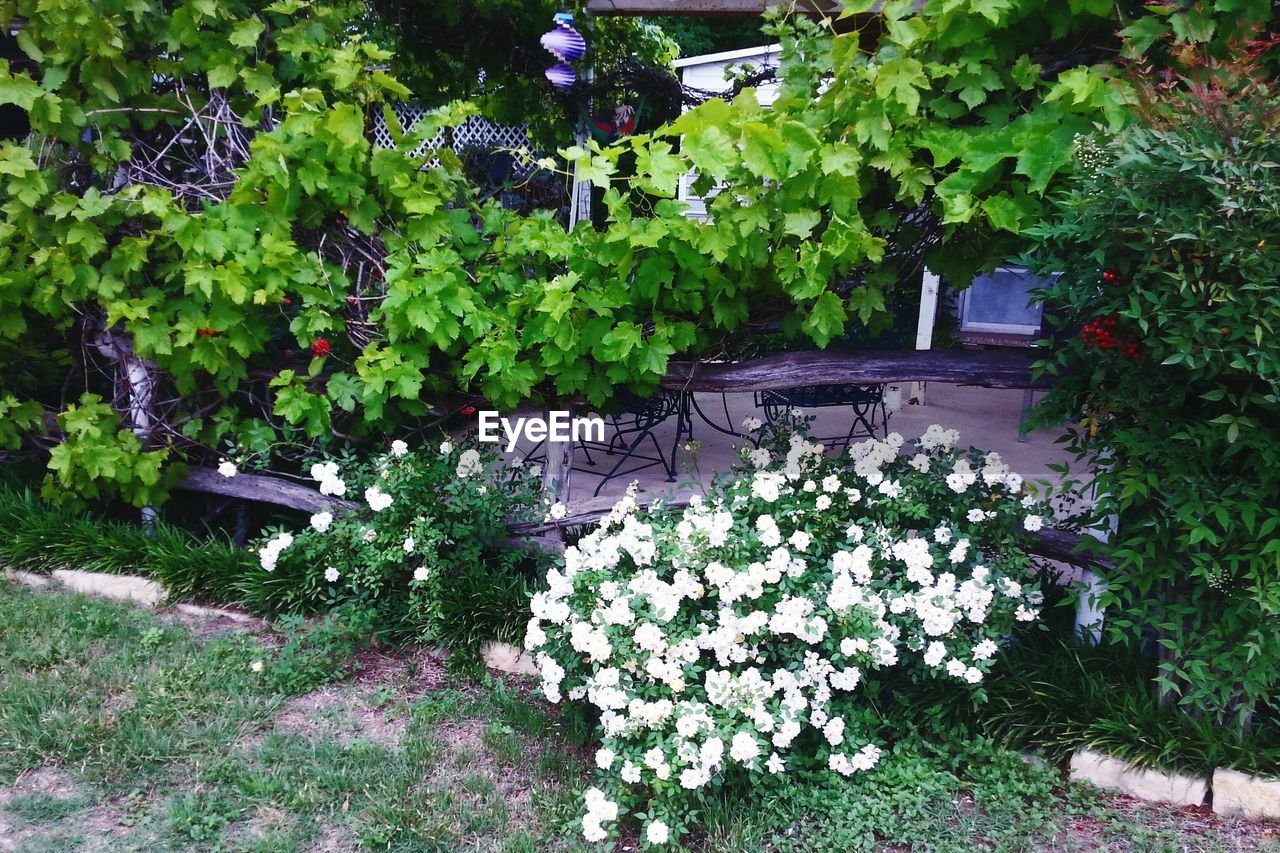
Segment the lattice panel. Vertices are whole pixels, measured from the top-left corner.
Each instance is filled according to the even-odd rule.
[[[467,149],[496,150],[532,150],[526,126],[522,125],[500,125],[483,116],[472,116],[461,125],[453,129],[450,147],[457,153]],[[414,104],[397,104],[393,108],[405,131],[409,132],[427,111],[424,107]],[[385,148],[395,147],[392,136],[380,114],[375,117],[372,129],[373,144]],[[412,156],[423,156],[438,149],[447,142],[448,133],[443,129],[431,140],[424,143],[412,152]],[[532,162],[517,157],[512,168],[513,177],[526,178],[534,169]],[[433,160],[426,163],[427,167],[437,165],[438,161]]]

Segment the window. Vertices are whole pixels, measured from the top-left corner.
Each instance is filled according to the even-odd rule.
[[[965,332],[984,332],[1029,335],[1037,334],[1042,322],[1042,305],[1031,303],[1031,292],[1047,284],[1046,279],[1029,274],[1025,269],[1017,267],[1000,267],[990,273],[976,277],[970,286],[959,293],[960,331]]]

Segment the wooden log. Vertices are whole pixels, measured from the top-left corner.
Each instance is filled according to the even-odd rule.
[[[1032,364],[1041,357],[1036,350],[953,350],[834,352],[796,352],[740,362],[673,362],[661,383],[662,387],[673,390],[716,393],[779,390],[816,384],[877,384],[928,381],[1011,389],[1047,388],[1051,384],[1047,376],[1032,379]]]
[[[1032,534],[1031,553],[1040,557],[1094,570],[1105,570],[1111,568],[1111,562],[1098,553],[1098,542],[1094,538],[1054,528],[1046,528]],[[509,524],[509,530],[514,536],[539,537],[545,540],[548,532],[571,527],[595,524],[610,511],[618,499],[614,497],[597,497],[570,506],[567,516],[557,522],[522,522]],[[676,508],[687,506],[692,496],[702,492],[696,489],[683,489],[657,498],[666,506]]]
[[[839,0],[588,0],[588,10],[591,14],[601,16],[686,16],[739,18],[760,16],[769,8],[780,5],[789,6],[794,5],[797,10],[807,15],[836,19],[843,11],[843,3]]]
[[[358,504],[322,494],[317,490],[276,477],[252,474],[239,474],[230,478],[222,476],[215,468],[190,468],[186,478],[174,487],[180,490],[207,493],[272,504],[310,513],[322,511],[348,510],[357,508]]]

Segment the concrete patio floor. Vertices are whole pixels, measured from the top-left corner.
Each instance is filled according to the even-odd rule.
[[[1024,391],[929,383],[925,389],[923,405],[906,403],[890,414],[889,428],[912,440],[934,423],[960,431],[961,444],[999,452],[1008,464],[1029,482],[1042,481],[1058,484],[1062,477],[1047,466],[1069,462],[1071,457],[1056,441],[1062,430],[1036,430],[1019,442],[1019,426],[1023,418]],[[638,481],[642,496],[653,498],[696,480],[708,482],[714,474],[731,468],[743,441],[719,432],[695,417],[693,439],[697,444],[694,454],[684,451],[687,435],[676,454],[677,482],[669,482],[664,468],[656,465],[635,473],[610,479],[599,491],[600,497],[621,497],[630,481]],[[698,406],[717,424],[739,430],[745,416],[764,417],[750,393],[696,395]],[[594,472],[608,472],[620,458],[593,451],[595,462],[590,471],[575,470],[570,481],[570,504],[590,499],[602,480]],[[848,409],[813,409],[812,434],[817,438],[846,434],[851,416]],[[657,445],[669,456],[673,447],[676,421],[673,417],[653,430]],[[587,461],[580,447],[575,452],[575,466],[586,466]],[[654,443],[646,439],[638,451],[654,455]],[[622,470],[642,464],[628,459]],[[904,399],[910,386],[903,386]]]

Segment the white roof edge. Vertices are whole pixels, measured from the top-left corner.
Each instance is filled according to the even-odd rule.
[[[678,59],[674,63],[675,68],[681,68],[696,65],[744,59],[764,55],[772,55],[781,51],[781,44],[772,44],[762,46],[708,54],[704,54]]]

